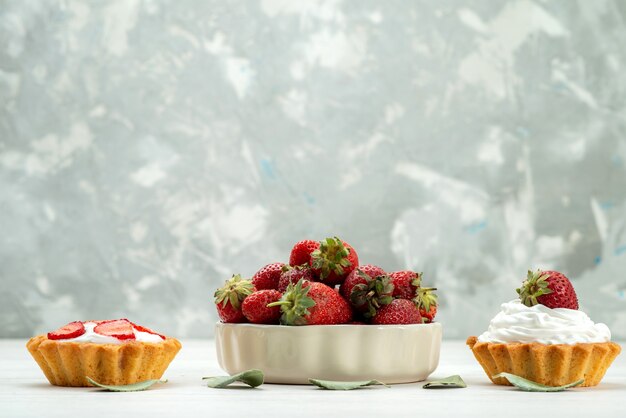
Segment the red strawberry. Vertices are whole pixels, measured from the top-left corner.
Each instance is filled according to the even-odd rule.
[[[160,336],[161,338],[165,340],[167,337],[164,336],[164,335],[157,333],[150,329],[146,327],[131,322],[132,326],[138,331]]]
[[[410,271],[398,271],[390,274],[391,280],[394,287],[393,295],[395,298],[406,299],[413,299],[416,295],[416,290],[419,289],[421,281],[421,273],[417,273]]]
[[[438,305],[437,296],[434,292],[437,288],[428,288],[420,287],[417,291],[417,295],[413,300],[417,307],[418,307],[424,323],[429,323],[433,322],[437,312]]]
[[[372,318],[372,324],[381,325],[404,324],[422,324],[422,319],[419,310],[415,304],[411,301],[406,299],[394,299],[391,303],[383,307],[378,311],[377,315]]]
[[[423,323],[430,323],[434,322],[434,319],[437,313],[437,305],[430,305],[429,309],[427,312],[425,309],[419,308]]]
[[[276,290],[270,289],[266,289],[257,291],[246,297],[242,304],[242,312],[249,322],[260,324],[278,324],[281,314],[280,306],[267,307],[267,304],[278,301],[281,297],[282,293]]]
[[[268,264],[255,273],[252,278],[251,281],[254,286],[257,290],[270,289],[277,289],[278,285],[278,282],[283,270],[284,263],[277,262],[277,263]]]
[[[372,278],[362,273],[360,274],[366,278],[366,283],[360,283],[355,285],[351,292],[349,301],[354,308],[366,318],[371,318],[376,316],[378,311],[384,306],[390,304],[393,299],[392,294],[394,289],[389,277],[385,275],[379,276]]]
[[[311,269],[307,266],[297,266],[293,268],[283,268],[283,272],[280,277],[278,285],[277,290],[281,292],[285,292],[289,284],[295,284],[301,279],[308,281],[314,281],[315,277]]]
[[[126,319],[120,319],[116,320],[105,321],[99,324],[94,328],[94,332],[101,335],[108,336],[116,338],[120,340],[134,340],[135,336],[133,328],[132,323]]]
[[[316,282],[307,282],[301,280],[295,285],[291,284],[280,300],[267,306],[281,306],[282,315],[281,318],[281,323],[285,325],[324,325],[343,324],[349,322],[352,318],[352,312],[348,303],[332,288],[322,283]]]
[[[367,282],[367,278],[362,276],[359,272],[364,273],[367,277],[372,278],[379,276],[386,275],[385,271],[381,268],[377,266],[367,264],[358,267],[354,270],[346,277],[345,281],[341,284],[340,291],[342,295],[346,300],[350,300],[350,297],[353,287],[358,284],[364,284]]]
[[[289,261],[289,265],[292,266],[309,265],[311,260],[311,253],[318,249],[321,243],[311,240],[303,240],[296,243],[292,248]]]
[[[526,279],[523,283],[521,288],[516,289],[522,302],[527,306],[533,306],[537,304],[541,304],[553,309],[558,308],[564,308],[576,310],[579,308],[577,296],[572,284],[568,278],[560,272],[552,271],[544,271],[538,270],[534,273],[529,270]]]
[[[78,321],[68,323],[68,324],[58,329],[47,334],[47,338],[50,340],[58,340],[75,338],[83,335],[86,331],[83,323]]]
[[[221,320],[226,323],[232,323],[247,322],[241,310],[241,304],[246,297],[256,290],[250,281],[242,279],[240,275],[233,275],[232,278],[226,281],[223,287],[219,288],[214,295],[218,313]]]
[[[352,270],[353,271],[358,265],[358,256],[355,250],[348,244],[337,237],[332,238],[327,238],[321,241],[319,248],[311,254],[311,260],[310,264],[316,274],[320,277],[320,281],[332,286],[342,283]]]

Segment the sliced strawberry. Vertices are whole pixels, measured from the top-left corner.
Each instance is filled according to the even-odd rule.
[[[116,320],[105,321],[99,324],[94,328],[94,332],[101,335],[108,336],[116,338],[120,340],[128,340],[135,339],[135,336],[132,323],[126,319],[120,319]]]
[[[135,329],[136,330],[140,332],[144,332],[149,333],[154,335],[158,335],[160,337],[165,340],[166,338],[164,335],[157,333],[150,329],[134,323],[132,321],[131,323],[132,325]]]
[[[48,339],[53,340],[59,340],[75,338],[83,335],[86,331],[83,323],[78,321],[68,323],[68,324],[54,331],[47,334]]]

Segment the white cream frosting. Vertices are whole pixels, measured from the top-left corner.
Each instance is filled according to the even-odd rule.
[[[104,344],[121,344],[130,341],[134,341],[156,343],[164,341],[161,336],[150,333],[139,331],[134,328],[133,329],[135,336],[135,340],[120,340],[114,337],[97,334],[94,330],[96,326],[96,322],[84,322],[85,329],[85,333],[78,337],[61,340],[57,340],[64,342],[76,342]]]
[[[595,324],[583,311],[560,308],[552,309],[540,304],[530,307],[525,306],[520,300],[516,299],[501,305],[501,311],[491,320],[488,330],[478,337],[478,342],[505,343],[519,342],[526,343],[536,342],[543,344],[560,344],[597,343],[610,341],[611,337],[610,331],[606,325],[602,323]]]

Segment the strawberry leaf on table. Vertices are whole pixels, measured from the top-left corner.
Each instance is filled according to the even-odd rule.
[[[124,385],[107,385],[101,384],[86,376],[86,378],[92,385],[114,392],[126,392],[143,391],[149,388],[156,383],[166,383],[168,380],[157,380],[159,379],[152,380],[148,380],[132,384]]]
[[[376,385],[382,385],[386,387],[390,387],[384,383],[377,380],[359,381],[334,381],[324,380],[309,378],[310,383],[319,387],[323,389],[330,390],[350,390],[362,388],[369,386]]]
[[[438,380],[429,382],[422,386],[425,389],[433,389],[454,388],[466,388],[467,386],[463,379],[458,375],[454,375]]]
[[[492,378],[504,378],[508,380],[511,384],[524,391],[535,392],[554,392],[563,391],[569,388],[577,386],[583,383],[584,379],[579,380],[565,385],[559,386],[547,386],[524,378],[513,374],[507,373],[501,373],[496,375],[492,376]]]
[[[207,386],[211,388],[224,388],[235,382],[241,382],[253,388],[260,386],[264,381],[264,375],[262,371],[257,369],[252,369],[230,376],[224,376],[202,377],[207,382]]]

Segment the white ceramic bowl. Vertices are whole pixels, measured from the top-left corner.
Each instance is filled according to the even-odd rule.
[[[216,339],[218,362],[230,375],[254,368],[262,370],[268,383],[294,384],[308,384],[308,378],[345,381],[376,379],[386,383],[406,383],[424,380],[435,370],[438,364],[442,334],[442,327],[440,323],[408,325],[388,325],[384,326],[364,325],[289,326],[244,324],[227,324],[218,322],[216,326]]]

